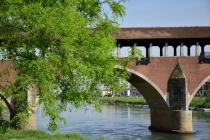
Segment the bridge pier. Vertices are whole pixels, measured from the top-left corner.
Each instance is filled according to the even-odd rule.
[[[192,111],[178,110],[163,110],[151,109],[151,124],[149,127],[150,130],[165,132],[174,133],[181,133],[190,134],[197,133],[195,132],[197,131],[193,130],[192,115]]]
[[[29,116],[27,124],[25,125],[25,129],[36,129],[36,115],[38,107],[36,105],[38,101],[38,100],[37,96],[36,96],[39,90],[37,87],[30,87],[28,91],[28,102],[32,105],[32,109],[31,107],[32,111],[30,112],[30,116]]]
[[[21,105],[16,103],[16,99],[12,97],[10,103],[11,106],[13,110],[13,113],[10,112],[10,119],[14,119],[12,118],[19,113],[22,113],[24,111],[30,106],[30,110],[31,109],[29,113],[31,115],[27,116],[22,116],[25,118],[18,118],[20,119],[19,121],[21,122],[16,122],[21,124],[18,127],[23,130],[36,129],[36,114],[38,107],[36,105],[38,101],[38,99],[36,95],[38,92],[38,88],[34,87],[30,87],[27,92],[27,97],[24,99],[23,100],[22,107],[25,103],[25,108],[20,109]],[[14,124],[16,125],[15,122]]]

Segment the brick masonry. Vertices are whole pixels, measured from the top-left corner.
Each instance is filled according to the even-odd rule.
[[[167,96],[169,90],[168,87],[168,82],[178,62],[184,73],[185,74],[187,82],[187,87],[186,92],[187,90],[187,94],[188,106],[189,104],[199,88],[203,84],[210,79],[210,64],[208,63],[199,63],[199,57],[197,56],[184,56],[182,57],[155,57],[151,58],[151,60],[149,64],[145,65],[136,65],[136,63],[130,63],[129,65],[129,69],[131,69],[136,72],[139,73],[144,76],[150,81],[154,83],[159,88],[163,95],[163,96]],[[129,82],[134,83],[138,80],[133,78],[129,80]],[[139,77],[140,80],[143,77]],[[167,97],[164,99],[167,100]],[[146,93],[142,93],[143,95]],[[143,92],[145,91],[140,91]]]

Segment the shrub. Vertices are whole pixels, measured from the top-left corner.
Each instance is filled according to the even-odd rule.
[[[4,107],[1,101],[0,104],[0,120],[2,118],[2,114]]]
[[[203,106],[207,108],[210,108],[210,90],[207,90],[206,93],[206,98],[204,102]]]
[[[0,120],[0,133],[3,133],[3,135],[10,126],[10,123],[8,121],[1,119]]]

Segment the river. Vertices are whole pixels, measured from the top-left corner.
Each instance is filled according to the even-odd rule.
[[[117,140],[173,140],[210,140],[210,112],[193,111],[193,126],[197,133],[195,134],[173,134],[154,132],[150,131],[148,128],[150,124],[150,110],[138,107],[132,107],[112,105],[102,105],[102,113],[95,112],[91,106],[87,106],[87,111],[86,109],[74,110],[67,112],[62,113],[62,116],[68,120],[68,124],[66,125],[61,124],[60,129],[60,133],[80,133],[81,135],[90,137],[92,139],[103,137],[108,140],[112,139]],[[42,111],[40,107],[37,113],[37,127],[47,132],[47,126],[49,119],[48,117],[42,117]]]

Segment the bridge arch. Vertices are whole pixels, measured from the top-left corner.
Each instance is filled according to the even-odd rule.
[[[130,82],[143,96],[147,102],[151,109],[168,110],[169,108],[168,102],[168,98],[161,90],[157,85],[148,78],[142,74],[136,71],[131,69],[127,69],[131,74],[130,79],[129,77],[128,82]]]
[[[199,85],[198,83],[198,85],[190,96],[188,100],[188,104],[187,104],[189,108],[189,106],[193,98],[196,94],[199,89],[210,79],[210,75],[209,75],[203,79],[200,83]]]

